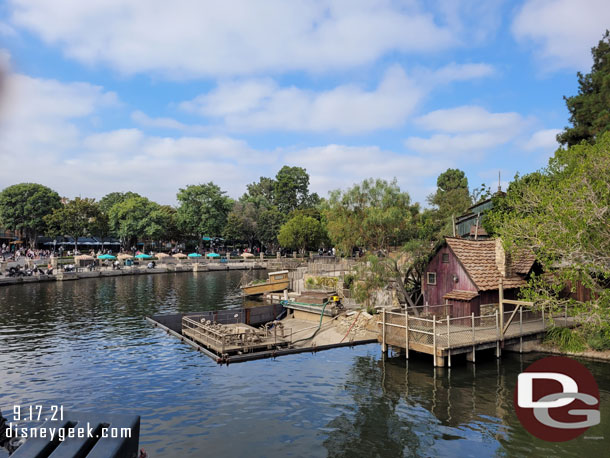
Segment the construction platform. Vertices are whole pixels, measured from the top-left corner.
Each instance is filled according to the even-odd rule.
[[[146,318],[149,322],[171,334],[213,359],[220,364],[246,361],[306,352],[315,352],[340,347],[376,343],[378,333],[374,320],[370,320],[369,329],[365,329],[361,315],[353,312],[339,314],[333,317],[325,316],[320,308],[310,311],[285,309],[281,303],[249,308],[185,314],[159,315]]]

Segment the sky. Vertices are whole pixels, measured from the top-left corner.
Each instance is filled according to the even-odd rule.
[[[223,0],[6,0],[0,4],[0,68],[4,69],[0,110],[0,189],[21,182],[38,182],[54,189],[62,196],[100,197],[112,191],[135,191],[163,204],[176,204],[176,192],[187,185],[213,181],[235,199],[244,193],[246,185],[264,176],[273,177],[283,165],[304,167],[310,175],[310,189],[325,197],[331,189],[346,188],[367,178],[397,179],[401,188],[421,204],[436,187],[436,177],[449,167],[464,170],[472,188],[484,183],[496,190],[500,171],[503,189],[518,171],[521,175],[542,168],[558,146],[554,136],[569,123],[563,96],[578,93],[576,73],[591,70],[591,51],[610,24],[610,2],[606,0],[527,0],[523,1],[471,0]]]

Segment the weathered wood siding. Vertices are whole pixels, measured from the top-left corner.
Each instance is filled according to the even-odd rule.
[[[428,265],[424,275],[422,289],[424,292],[424,301],[430,305],[436,305],[446,303],[442,296],[455,289],[469,291],[476,291],[477,289],[468,276],[466,272],[448,246],[445,246],[437,252]],[[427,272],[436,272],[436,285],[427,285]],[[443,254],[448,254],[449,259],[447,263],[442,262]],[[457,275],[457,282],[454,281],[453,275]]]

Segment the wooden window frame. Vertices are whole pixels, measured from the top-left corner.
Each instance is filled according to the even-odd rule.
[[[442,253],[442,263],[449,263],[449,253]]]
[[[436,272],[427,272],[426,274],[427,284],[430,285],[436,285],[437,283],[437,281]],[[434,280],[432,283],[431,279],[431,276],[433,276]]]

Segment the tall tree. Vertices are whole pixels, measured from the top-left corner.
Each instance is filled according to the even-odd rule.
[[[323,226],[321,222],[309,216],[298,214],[289,220],[282,226],[278,235],[279,243],[284,247],[298,250],[303,254],[306,249],[317,250],[325,236]]]
[[[94,199],[77,197],[56,209],[44,218],[50,234],[56,236],[68,236],[73,237],[75,252],[77,248],[78,237],[82,237],[92,235],[94,231],[99,230],[101,225],[106,224],[98,205]]]
[[[371,250],[388,250],[390,246],[396,246],[402,244],[408,237],[408,232],[413,215],[418,212],[418,205],[412,205],[408,193],[401,191],[396,180],[389,182],[379,179],[368,179],[344,191],[336,190],[331,193],[324,212],[327,222],[328,233],[333,244],[344,254],[351,254],[353,247],[362,247]]]
[[[201,250],[203,247],[203,236],[220,236],[226,223],[227,217],[232,207],[233,201],[216,185],[212,181],[206,184],[190,185],[178,191],[177,198],[180,203],[177,213],[177,217],[179,226],[185,233],[198,238],[198,243]]]
[[[590,73],[584,75],[578,71],[579,92],[576,96],[564,97],[570,116],[571,127],[566,127],[563,132],[557,135],[557,141],[564,146],[570,147],[584,141],[592,143],[604,132],[610,130],[610,33],[607,29],[605,34],[596,47],[592,48],[593,65]]]
[[[226,224],[223,231],[225,239],[242,242],[247,242],[251,249],[256,238],[257,230],[257,210],[254,204],[250,202],[235,202],[232,210],[228,215]]]
[[[37,235],[43,232],[47,226],[43,218],[48,215],[61,206],[61,200],[59,194],[46,186],[34,183],[22,183],[5,188],[0,194],[0,223],[8,229],[15,231],[20,231],[29,241],[32,246],[35,245]]]
[[[458,215],[466,211],[471,204],[471,199],[468,184],[468,180],[462,170],[449,168],[437,177],[437,191],[428,198],[428,202],[438,208],[439,214],[442,218],[446,218],[452,215]]]
[[[109,220],[111,229],[121,240],[124,247],[127,247],[140,239],[151,236],[151,216],[159,209],[159,205],[144,197],[138,196],[132,196],[121,202],[116,203],[109,209]]]
[[[101,198],[98,204],[100,209],[103,213],[108,214],[111,207],[118,203],[122,202],[132,197],[142,197],[138,194],[130,191],[125,193],[121,192],[113,192],[108,194]]]
[[[488,216],[497,233],[505,242],[507,251],[525,249],[534,251],[546,275],[534,278],[524,293],[527,297],[541,304],[555,306],[566,302],[572,305],[576,315],[585,326],[581,329],[597,333],[602,332],[610,338],[610,180],[610,131],[598,137],[594,145],[578,144],[566,150],[558,149],[546,168],[530,176],[520,178],[508,188],[505,205],[492,211]],[[579,282],[593,292],[589,300],[577,300],[563,298],[558,294],[567,284],[575,287]]]
[[[279,244],[278,237],[279,232],[286,219],[285,215],[280,212],[276,207],[271,207],[270,209],[259,212],[257,216],[257,232],[256,236],[261,243],[273,251],[277,250]]]
[[[275,178],[273,191],[274,201],[279,211],[288,214],[297,209],[314,206],[319,202],[319,197],[315,194],[309,194],[309,176],[304,168],[284,166],[278,172]]]

